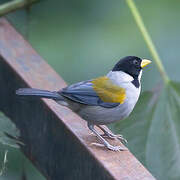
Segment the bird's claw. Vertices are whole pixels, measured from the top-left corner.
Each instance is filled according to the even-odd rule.
[[[129,142],[124,138],[123,137],[123,136],[119,134],[117,135],[107,132],[101,135],[103,137],[107,137],[113,139],[117,139],[121,141],[121,142],[126,144]]]
[[[120,146],[113,146],[109,144],[107,146],[103,144],[97,143],[91,143],[91,145],[94,145],[100,147],[106,147],[110,150],[115,151],[125,151],[128,149]]]
[[[124,139],[122,135],[118,136],[117,134],[117,139],[118,139],[123,143],[127,144],[128,142],[125,138]]]
[[[90,144],[96,146],[101,147],[105,147],[105,145],[104,144],[96,143],[92,143]]]

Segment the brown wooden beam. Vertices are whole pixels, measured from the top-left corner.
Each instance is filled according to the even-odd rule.
[[[58,90],[66,86],[66,84],[60,76],[46,63],[20,34],[3,18],[0,19],[0,93],[1,97],[0,104],[0,109],[15,122],[21,133],[21,139],[25,145],[20,148],[24,153],[33,163],[47,179],[54,180],[65,179],[82,180],[80,179],[93,180],[91,179],[104,180],[116,179],[123,180],[152,180],[154,178],[143,166],[129,151],[117,152],[113,152],[105,149],[92,146],[90,143],[96,141],[96,137],[89,131],[84,120],[67,108],[66,108],[55,103],[54,101],[45,99],[23,99],[15,95],[15,90],[21,87],[30,87],[51,90]]]

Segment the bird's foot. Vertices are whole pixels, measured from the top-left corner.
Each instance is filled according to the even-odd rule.
[[[91,145],[94,145],[100,147],[106,147],[110,150],[115,151],[125,151],[129,149],[119,146],[115,146],[108,144],[107,145],[98,143],[91,143]]]
[[[116,135],[107,131],[104,131],[104,134],[100,136],[105,137],[107,137],[111,139],[117,139],[121,141],[121,142],[126,144],[128,142],[125,138],[124,139],[122,135],[118,134]]]

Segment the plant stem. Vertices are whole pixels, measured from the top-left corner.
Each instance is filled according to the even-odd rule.
[[[12,0],[12,1],[5,3],[1,5],[0,6],[0,16],[6,15],[7,14],[18,9],[25,7],[32,4],[33,3],[37,2],[39,0]]]
[[[158,69],[165,83],[168,83],[169,82],[169,78],[165,70],[161,60],[158,54],[154,44],[152,41],[152,40],[145,26],[141,16],[133,0],[126,0],[126,2],[128,5],[138,26],[141,32],[148,47],[154,59]]]

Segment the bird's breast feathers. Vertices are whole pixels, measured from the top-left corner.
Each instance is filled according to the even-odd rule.
[[[107,76],[100,77],[91,81],[93,89],[96,92],[100,99],[104,102],[114,103],[118,103],[122,104],[124,103],[126,99],[133,99],[139,96],[140,88],[137,88],[132,84],[133,78],[129,75],[123,72],[112,72],[112,71],[108,73]]]
[[[126,98],[126,92],[125,88],[118,86],[111,81],[107,76],[103,76],[93,80],[92,83],[93,84],[92,86],[94,90],[102,101],[104,102],[115,103],[120,103],[120,104],[124,103],[124,102]]]

